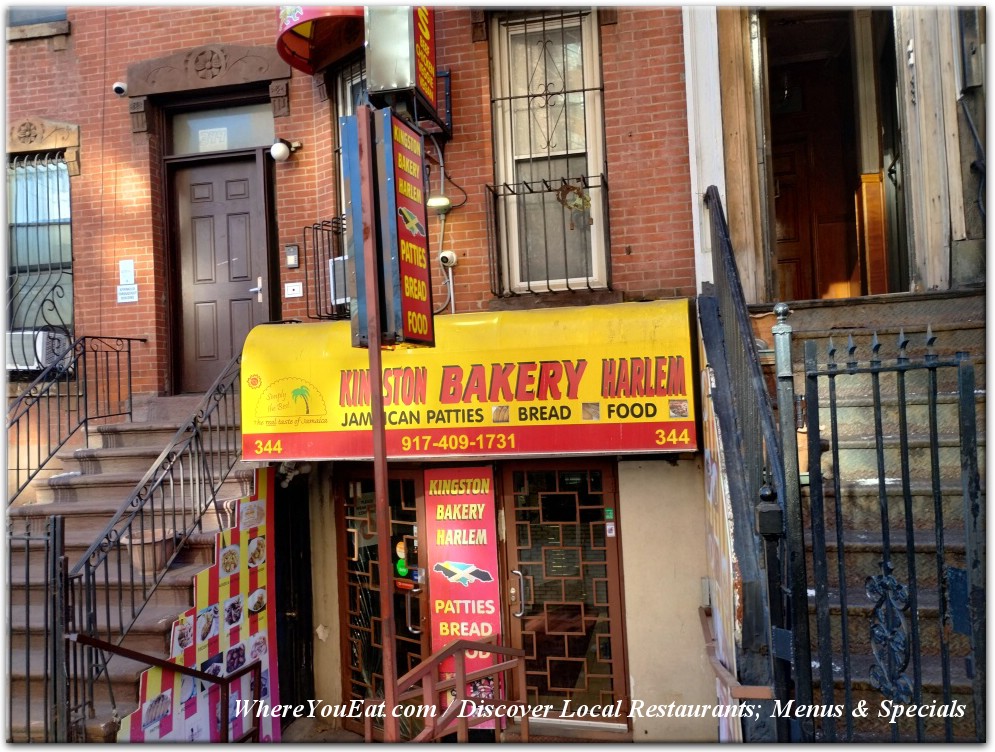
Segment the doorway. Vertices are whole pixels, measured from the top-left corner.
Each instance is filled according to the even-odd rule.
[[[274,543],[280,565],[275,569],[276,607],[280,703],[296,705],[305,704],[315,696],[314,683],[312,628],[313,629],[309,495],[307,475],[297,475],[284,487],[277,482],[274,497]],[[286,727],[293,719],[282,718],[282,727]]]
[[[619,557],[617,489],[613,465],[590,460],[578,465],[562,463],[507,464],[502,468],[502,508],[506,531],[507,586],[504,598],[510,609],[505,631],[511,645],[526,651],[526,703],[553,705],[550,718],[563,720],[580,705],[609,706],[621,702],[619,718],[600,719],[626,728],[628,707],[623,610]]]
[[[176,285],[180,303],[177,311],[178,351],[176,380],[182,393],[205,392],[240,350],[248,333],[254,326],[273,320],[270,284],[267,166],[262,148],[247,153],[171,163],[171,211],[174,218],[174,253],[178,277]]]
[[[532,705],[551,705],[550,724],[567,735],[581,728],[625,732],[629,705],[618,530],[618,492],[613,463],[587,459],[583,463],[555,462],[503,463],[494,470],[498,537],[487,536],[486,543],[498,549],[501,643],[524,649],[526,656],[526,697],[513,699]],[[374,485],[362,467],[340,474],[337,517],[341,555],[340,579],[342,632],[343,701],[383,697],[377,532]],[[451,562],[429,561],[427,540],[433,525],[427,520],[425,470],[391,467],[388,487],[390,517],[396,662],[399,676],[414,667],[432,653],[432,606],[445,594],[430,592],[431,574]],[[579,705],[617,706],[618,716],[587,721],[568,718]],[[416,735],[422,726],[418,719],[401,719],[402,740]],[[363,734],[362,719],[343,719],[346,729]]]
[[[905,207],[901,184],[901,147],[894,88],[896,75],[894,24],[890,10],[776,9],[761,12],[764,35],[764,74],[758,77],[769,129],[770,163],[769,185],[774,292],[779,300],[834,299],[907,290],[905,251]]]
[[[343,531],[339,549],[345,553],[341,570],[343,637],[343,702],[384,697],[378,546],[375,486],[372,477],[349,475],[344,491],[335,494],[345,502],[337,512],[337,529]],[[391,536],[393,591],[396,674],[403,675],[430,654],[428,630],[425,625],[427,589],[424,576],[423,547],[419,546],[418,530],[425,530],[422,472],[418,470],[392,469],[388,484],[389,525]],[[401,739],[410,739],[423,728],[423,720],[403,717],[400,721]],[[343,724],[347,730],[363,735],[363,719],[345,718]],[[383,719],[374,718],[376,733],[382,733]]]

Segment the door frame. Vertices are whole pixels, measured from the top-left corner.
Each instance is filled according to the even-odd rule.
[[[351,462],[336,463],[332,486],[336,541],[339,563],[337,570],[340,663],[342,702],[346,704],[352,699],[351,688],[350,632],[348,614],[349,598],[346,560],[349,544],[344,516],[344,509],[349,500],[349,484],[363,480],[373,481],[373,468],[371,463]],[[426,551],[425,541],[426,519],[424,480],[424,465],[393,464],[388,467],[388,482],[410,480],[414,482],[417,531],[421,540],[418,547],[420,565]],[[427,567],[421,566],[427,572],[418,597],[419,624],[423,660],[431,655],[431,632],[429,628],[429,596]],[[362,735],[364,731],[364,719],[342,718],[343,728]],[[395,680],[407,672],[407,668],[398,664],[395,668],[397,674]],[[381,741],[380,730],[374,727],[374,738]],[[395,609],[395,619],[405,617]]]
[[[521,637],[521,621],[511,613],[518,606],[510,602],[508,590],[511,582],[514,512],[512,473],[521,470],[601,470],[610,482],[611,496],[614,502],[616,533],[607,547],[607,565],[611,568],[610,560],[614,557],[615,575],[608,577],[608,602],[617,606],[618,635],[612,638],[613,654],[618,653],[615,691],[617,699],[622,701],[621,716],[622,722],[616,723],[596,720],[562,719],[551,714],[548,719],[530,721],[530,725],[548,723],[547,728],[558,736],[575,736],[583,729],[585,738],[622,741],[619,737],[620,732],[631,733],[629,678],[627,647],[627,625],[624,591],[620,503],[617,463],[611,458],[570,456],[557,459],[531,459],[509,460],[494,463],[495,487],[499,535],[499,562],[501,574],[502,639],[505,644],[523,648]],[[528,698],[513,698],[528,703]]]
[[[182,352],[184,333],[183,327],[182,288],[180,257],[179,213],[175,205],[176,174],[180,168],[197,167],[231,161],[253,159],[256,184],[262,189],[264,233],[266,244],[266,292],[269,305],[266,314],[268,322],[280,319],[281,299],[279,292],[279,254],[274,251],[277,247],[275,208],[275,175],[268,147],[259,147],[188,155],[163,157],[163,165],[165,190],[164,201],[168,233],[167,256],[168,342],[168,375],[172,394],[179,394],[182,390]]]

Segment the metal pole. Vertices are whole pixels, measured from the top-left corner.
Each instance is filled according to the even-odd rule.
[[[372,170],[373,162],[370,109],[361,106],[357,112],[359,139],[360,188],[363,208],[363,242],[370,384],[373,441],[374,486],[376,504],[379,589],[385,711],[384,726],[384,742],[395,743],[400,740],[398,719],[392,716],[396,701],[396,671],[395,640],[396,631],[393,609],[392,557],[384,406],[383,399],[380,301],[378,281],[381,275],[376,245],[377,234],[372,210],[375,201]]]
[[[774,338],[778,409],[785,478],[785,487],[782,495],[786,518],[787,565],[791,599],[793,663],[795,675],[795,698],[800,705],[812,706],[812,674],[810,654],[806,566],[804,555],[804,530],[800,494],[796,428],[794,420],[794,378],[791,354],[791,327],[787,322],[790,307],[784,302],[774,305],[777,322],[772,328]],[[799,721],[803,741],[811,741],[814,737],[814,723],[809,717]]]

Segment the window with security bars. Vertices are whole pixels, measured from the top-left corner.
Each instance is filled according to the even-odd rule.
[[[492,213],[491,258],[493,290],[496,295],[607,288],[609,283],[608,248],[608,188],[604,175],[602,94],[596,19],[591,9],[569,9],[543,13],[513,13],[494,15],[491,26],[492,62],[492,98],[496,183],[488,186]]]
[[[69,170],[61,154],[32,154],[10,158],[7,168],[8,271],[6,318],[8,371],[35,370],[48,364],[49,360],[71,342],[73,325],[73,276]]]

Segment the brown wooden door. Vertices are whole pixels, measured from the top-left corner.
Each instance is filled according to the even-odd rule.
[[[778,300],[798,300],[813,298],[811,212],[809,198],[807,140],[801,139],[775,145],[773,153],[773,172],[775,184],[775,226]]]
[[[618,503],[613,466],[587,460],[582,464],[517,464],[504,466],[502,489],[508,570],[505,594],[510,615],[505,630],[512,645],[526,650],[527,703],[554,705],[549,717],[559,717],[568,699],[567,714],[581,705],[609,706],[621,701],[619,718],[597,718],[599,722],[627,723],[628,699],[624,647],[623,609],[619,568]]]
[[[241,351],[245,338],[253,326],[270,320],[270,297],[268,293],[267,236],[263,175],[255,156],[180,167],[175,170],[174,191],[180,274],[181,319],[179,380],[181,392],[202,392],[209,388],[230,360]]]

